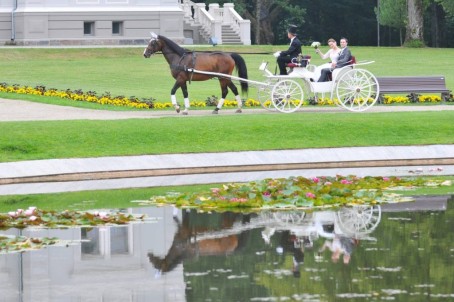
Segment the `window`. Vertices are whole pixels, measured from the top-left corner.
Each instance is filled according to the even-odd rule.
[[[94,22],[84,22],[84,35],[94,35]]]
[[[113,21],[112,24],[112,35],[122,35],[123,33],[123,22],[119,21]]]

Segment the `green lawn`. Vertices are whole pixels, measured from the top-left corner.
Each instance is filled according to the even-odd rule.
[[[174,82],[170,74],[168,64],[160,53],[146,60],[142,55],[143,47],[135,48],[82,48],[78,49],[44,48],[0,48],[0,60],[2,64],[2,72],[0,76],[0,82],[33,86],[43,85],[49,88],[95,91],[100,94],[108,91],[114,95],[135,96],[141,98],[148,98],[152,97],[162,102],[170,102],[169,94]],[[454,55],[454,49],[438,49],[432,48],[412,49],[393,47],[359,47],[352,45],[351,50],[358,60],[372,60],[376,63],[364,66],[377,76],[432,75],[445,75],[448,88],[454,89],[454,71],[450,63]],[[274,71],[275,60],[271,53],[276,50],[287,48],[283,46],[244,46],[204,47],[198,49],[204,51],[221,50],[255,54],[243,54],[247,64],[250,79],[260,81],[266,80],[257,67],[264,61],[269,61],[270,70]],[[217,79],[203,82],[192,82],[189,87],[190,99],[194,101],[201,101],[212,95],[220,96],[220,90]],[[311,47],[303,47],[303,53],[312,55],[313,59],[311,63],[318,65],[323,62]],[[250,98],[257,98],[255,89],[251,87]],[[181,90],[177,94],[178,100],[182,100]],[[0,97],[9,97],[2,93]],[[327,47],[322,47],[325,52]],[[229,97],[233,99],[231,92]]]
[[[185,118],[171,117],[156,119],[140,119],[97,121],[86,120],[74,121],[0,122],[0,162],[40,159],[152,154],[260,150],[360,146],[454,144],[454,111],[438,112],[365,113],[355,114],[348,112],[275,114],[196,116]]]

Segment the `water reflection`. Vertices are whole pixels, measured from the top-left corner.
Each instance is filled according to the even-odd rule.
[[[453,299],[454,280],[452,276],[454,252],[454,211],[447,198],[437,197],[403,205],[365,206],[313,212],[293,211],[244,214],[227,212],[208,214],[170,208],[136,208],[127,210],[133,213],[144,213],[155,219],[150,223],[139,223],[116,227],[79,228],[62,230],[23,230],[22,235],[37,237],[56,237],[67,240],[82,240],[80,244],[16,254],[0,255],[0,301],[251,301],[332,301],[336,300],[373,301],[381,300],[424,301],[431,299]],[[13,229],[2,233],[19,235],[21,231]]]

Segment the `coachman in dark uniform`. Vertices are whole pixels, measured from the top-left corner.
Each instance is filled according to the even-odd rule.
[[[280,75],[287,75],[286,64],[289,63],[300,54],[302,53],[301,47],[302,45],[301,41],[297,38],[296,27],[295,25],[290,25],[288,29],[288,37],[290,40],[290,45],[288,49],[289,50],[278,52],[277,61],[280,71]],[[305,65],[307,61],[301,62]]]

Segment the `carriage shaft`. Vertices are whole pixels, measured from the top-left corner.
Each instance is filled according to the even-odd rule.
[[[203,71],[191,68],[190,68],[186,71],[202,74],[209,75],[217,77],[227,78],[235,80],[237,80],[260,86],[268,86],[269,84],[262,82],[246,79],[239,77],[226,74],[213,72]]]

